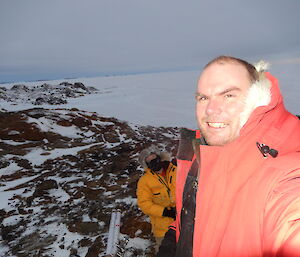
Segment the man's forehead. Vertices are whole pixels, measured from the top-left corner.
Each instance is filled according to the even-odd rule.
[[[157,155],[154,153],[149,154],[146,158],[147,159],[152,159],[156,157]]]
[[[251,83],[248,71],[242,65],[235,63],[224,63],[220,64],[218,63],[214,63],[207,67],[202,73],[199,78],[197,90],[196,95],[202,95],[223,94],[232,90],[237,90],[242,91],[246,90],[250,87]]]
[[[200,77],[204,75],[204,74],[208,74],[216,72],[221,72],[225,71],[227,72],[229,71],[233,73],[237,72],[241,72],[245,75],[248,75],[248,71],[247,70],[242,64],[235,62],[218,62],[210,65],[203,70],[200,76]]]
[[[229,82],[227,83],[242,81],[250,84],[250,80],[248,72],[245,67],[240,64],[230,62],[232,63],[216,63],[212,64],[204,69],[199,78],[198,85],[199,86],[206,85],[204,84],[212,85],[220,83],[224,83]]]

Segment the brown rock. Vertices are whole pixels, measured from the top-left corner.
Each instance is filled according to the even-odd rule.
[[[98,234],[100,230],[100,228],[97,222],[87,222],[77,221],[68,225],[68,228],[70,232],[76,232],[83,235],[94,235],[94,236]]]
[[[98,257],[100,252],[101,252],[102,249],[103,251],[104,245],[101,237],[97,237],[92,245],[89,249],[85,257]]]
[[[75,117],[77,118],[73,118],[71,122],[75,125],[79,127],[84,127],[92,125],[92,122],[88,119],[81,117]]]
[[[40,182],[41,183],[37,186],[33,195],[35,197],[39,197],[45,194],[47,190],[54,189],[58,189],[58,185],[56,181],[51,179],[50,179],[48,180],[47,180]]]
[[[68,127],[72,126],[72,123],[70,121],[66,120],[60,120],[56,122],[58,123],[57,124],[61,126]]]

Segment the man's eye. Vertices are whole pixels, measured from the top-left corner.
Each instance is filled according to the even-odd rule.
[[[232,94],[231,94],[227,94],[226,93],[225,98],[232,98],[236,96]]]
[[[203,96],[196,96],[196,100],[198,101],[202,101],[207,100],[207,97]]]

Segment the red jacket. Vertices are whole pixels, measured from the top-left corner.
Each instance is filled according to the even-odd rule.
[[[267,73],[267,78],[272,82],[271,95],[271,102],[266,106],[262,106],[255,109],[241,130],[239,138],[224,146],[214,146],[200,145],[200,174],[196,202],[193,250],[193,257],[227,257],[290,256],[300,256],[300,122],[298,118],[286,111],[276,78]],[[191,161],[178,159],[178,166],[176,194],[176,202],[177,214],[180,214],[182,206],[182,196],[186,177],[191,165]],[[256,143],[266,145],[278,151],[278,156],[274,158],[268,153],[265,158]],[[178,241],[180,233],[180,215],[177,215],[176,226],[176,237]]]

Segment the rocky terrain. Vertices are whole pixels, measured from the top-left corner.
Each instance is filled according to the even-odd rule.
[[[0,186],[1,256],[33,257],[68,256],[92,257],[103,256],[105,252],[111,212],[115,209],[119,209],[122,213],[121,222],[121,236],[129,236],[129,241],[126,246],[127,250],[126,256],[150,256],[153,251],[150,225],[146,216],[137,208],[135,191],[138,178],[142,175],[142,170],[137,161],[137,157],[140,151],[151,144],[156,144],[169,151],[175,156],[178,139],[178,128],[173,128],[142,126],[136,126],[108,117],[101,117],[96,114],[75,109],[51,109],[36,108],[17,112],[0,111]],[[147,245],[146,249],[141,249],[140,245]]]
[[[97,93],[97,89],[93,87],[86,87],[83,83],[79,82],[71,83],[67,82],[63,82],[58,85],[52,85],[45,83],[36,86],[30,87],[22,84],[18,84],[14,85],[10,88],[0,87],[0,100],[15,103],[13,104],[28,103],[36,105],[41,105],[45,104],[54,105],[67,104],[67,98],[75,98],[89,94]]]
[[[153,256],[153,241],[149,220],[136,206],[136,184],[143,171],[137,161],[138,154],[144,148],[152,144],[158,145],[175,156],[178,142],[178,128],[164,127],[138,126],[108,117],[102,117],[97,114],[76,109],[53,109],[37,108],[14,112],[6,111],[0,104],[0,257],[93,257],[104,256],[106,248],[111,212],[117,209],[122,212],[120,232],[121,244],[127,242],[124,256]],[[16,105],[29,103],[39,107],[46,105],[59,105],[67,103],[68,99],[95,93],[104,93],[78,82],[74,83],[64,82],[59,85],[43,84],[39,86],[14,85],[10,89],[0,86],[0,103],[4,101]]]

